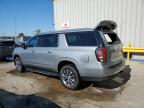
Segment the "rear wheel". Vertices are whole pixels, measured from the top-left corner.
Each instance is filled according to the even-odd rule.
[[[74,90],[78,89],[79,85],[80,85],[80,81],[78,73],[78,71],[75,65],[71,64],[63,66],[61,70],[60,71],[60,78],[62,83],[65,87],[69,89]]]
[[[24,72],[24,66],[23,65],[20,57],[16,57],[14,63],[15,61],[16,70],[20,72]]]

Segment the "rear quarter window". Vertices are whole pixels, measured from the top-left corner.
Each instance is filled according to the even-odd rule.
[[[65,34],[67,43],[69,46],[97,46],[97,39],[96,41],[95,33],[90,31],[88,32],[81,32],[67,33]]]

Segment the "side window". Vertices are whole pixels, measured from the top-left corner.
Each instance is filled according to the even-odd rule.
[[[112,41],[112,40],[109,36],[108,34],[104,34],[105,38],[108,43],[111,43]]]
[[[57,47],[58,45],[58,34],[47,34],[39,36],[38,41],[38,47]]]
[[[27,44],[27,47],[37,47],[37,36],[33,37]]]
[[[68,33],[65,34],[67,43],[69,46],[97,46],[97,42],[96,37],[94,32],[90,31],[86,32],[82,32]]]
[[[14,46],[15,42],[13,41],[7,41],[3,43],[5,47],[6,46]]]

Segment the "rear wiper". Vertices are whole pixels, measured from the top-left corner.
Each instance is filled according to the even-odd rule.
[[[120,44],[120,42],[119,41],[115,41],[115,42],[112,43],[114,44]]]

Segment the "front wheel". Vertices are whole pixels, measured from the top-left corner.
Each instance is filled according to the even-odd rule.
[[[20,57],[16,57],[14,63],[15,61],[16,70],[20,72],[24,72],[24,66],[23,65]]]
[[[79,85],[80,85],[80,81],[78,73],[78,71],[75,65],[69,64],[71,65],[67,65],[63,66],[61,70],[60,71],[60,78],[62,83],[65,87],[69,89],[74,90],[78,89]]]

